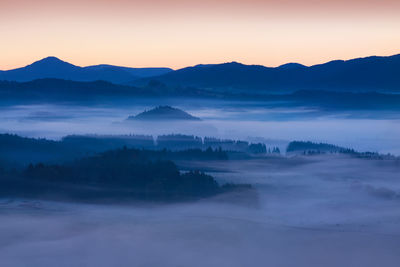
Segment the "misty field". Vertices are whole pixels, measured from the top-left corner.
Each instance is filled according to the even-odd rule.
[[[257,266],[398,266],[400,241],[399,221],[400,183],[399,177],[400,165],[398,161],[360,159],[336,155],[304,156],[287,158],[275,157],[245,160],[226,160],[202,162],[202,166],[220,182],[247,182],[254,185],[256,195],[228,194],[194,202],[178,204],[149,204],[127,203],[123,205],[83,204],[20,199],[2,199],[0,206],[0,236],[0,257],[3,266],[23,266],[28,262],[32,266]],[[197,166],[198,162],[179,161],[180,165],[187,168]]]

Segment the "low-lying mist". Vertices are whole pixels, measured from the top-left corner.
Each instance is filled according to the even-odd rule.
[[[165,134],[187,134],[203,137],[208,136],[220,138],[238,139],[268,143],[270,146],[286,144],[293,140],[302,140],[331,143],[344,147],[350,147],[360,151],[372,151],[400,155],[400,124],[396,113],[343,111],[331,113],[325,111],[307,108],[274,107],[266,106],[261,103],[245,102],[234,103],[221,101],[168,100],[158,101],[153,99],[148,101],[139,101],[117,106],[42,105],[12,106],[2,106],[0,111],[2,115],[2,123],[0,127],[0,133],[14,133],[24,136],[57,139],[70,134],[143,134],[155,136]],[[146,122],[142,121],[126,122],[127,116],[135,115],[147,109],[166,104],[173,105],[201,118],[202,122],[169,122]]]
[[[398,160],[382,160],[360,159],[338,155],[322,155],[302,157],[270,157],[245,160],[227,160],[203,162],[177,162],[188,167],[203,167],[220,182],[251,183],[257,191],[257,200],[249,201],[241,196],[227,195],[190,203],[161,205],[157,204],[96,205],[23,200],[19,199],[2,199],[0,206],[0,257],[2,265],[7,266],[66,266],[278,266],[398,266],[399,259],[400,231],[398,225],[400,221],[400,183],[399,178],[400,165]]]

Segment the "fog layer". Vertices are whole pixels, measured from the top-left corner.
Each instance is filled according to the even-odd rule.
[[[390,160],[364,160],[341,156],[324,155],[311,157],[271,158],[235,161],[191,162],[179,162],[180,166],[205,168],[221,182],[244,182],[254,184],[258,197],[246,202],[244,197],[228,195],[193,203],[162,205],[150,204],[146,205],[128,204],[122,206],[57,203],[16,199],[2,199],[0,206],[0,259],[3,266],[69,266],[286,266],[304,267],[309,266],[397,266],[400,259],[400,231],[398,225],[400,221],[400,191],[399,162]]]
[[[152,135],[173,134],[177,133],[195,135],[202,137],[207,136],[263,142],[267,143],[271,146],[278,145],[294,140],[302,140],[331,143],[344,147],[349,147],[361,151],[373,151],[400,155],[400,122],[398,114],[389,112],[369,111],[336,111],[332,113],[326,111],[307,108],[269,107],[262,103],[249,102],[199,101],[180,99],[182,100],[153,100],[125,103],[118,106],[86,106],[54,105],[2,106],[0,110],[2,117],[0,132],[9,132],[31,137],[43,137],[57,139],[69,134],[145,134]],[[135,115],[146,109],[165,104],[174,105],[204,120],[200,122],[126,122],[126,118],[131,115]]]

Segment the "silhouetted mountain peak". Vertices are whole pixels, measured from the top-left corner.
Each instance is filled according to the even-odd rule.
[[[194,68],[199,68],[206,67],[215,66],[215,64],[197,64],[199,65],[195,65]]]
[[[235,61],[231,61],[233,62],[229,62],[217,64],[199,64],[194,66],[194,68],[202,68],[213,67],[230,66],[232,67],[247,66],[243,64]]]
[[[49,56],[24,67],[5,71],[0,71],[0,80],[18,81],[23,82],[46,78],[53,78],[78,81],[92,81],[103,80],[119,84],[125,84],[140,78],[150,77],[164,74],[172,71],[172,69],[166,68],[134,68],[115,66],[105,64],[85,67],[82,67],[71,64],[53,56]]]
[[[152,109],[138,114],[139,115],[128,117],[128,120],[186,120],[199,121],[200,119],[191,115],[188,113],[180,109],[169,106],[159,106],[157,107]]]
[[[58,66],[62,65],[64,66],[77,67],[74,65],[69,63],[62,60],[58,58],[53,56],[49,56],[33,63],[30,65],[28,66],[42,66],[40,67],[47,66]]]
[[[48,78],[57,77],[58,79],[58,76],[53,76],[61,71],[64,72],[69,72],[81,68],[67,62],[61,60],[56,57],[50,56],[52,57],[47,57],[33,63],[25,67],[26,70],[29,71],[40,74],[48,73],[49,74]],[[20,70],[24,69],[25,68],[21,68]],[[44,77],[38,77],[41,78],[46,78]]]
[[[245,65],[241,63],[236,61],[234,61],[225,63],[227,65]]]
[[[36,62],[54,62],[52,63],[57,62],[65,62],[60,59],[54,56],[49,56],[47,57],[42,59]]]
[[[301,64],[297,63],[287,63],[282,65],[281,65],[277,68],[282,69],[294,69],[307,68],[307,67]]]

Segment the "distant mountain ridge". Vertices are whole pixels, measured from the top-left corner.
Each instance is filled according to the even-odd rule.
[[[290,63],[274,68],[257,65],[245,65],[237,62],[209,65],[200,65],[185,68],[147,79],[138,80],[132,84],[138,85],[144,84],[150,80],[155,80],[163,83],[169,86],[180,86],[193,87],[234,92],[240,91],[245,92],[262,92],[271,93],[292,92],[300,90],[325,90],[354,92],[367,91],[390,92],[400,92],[400,54],[387,57],[379,57],[375,56],[348,60],[337,60],[322,64],[307,67],[297,63]]]
[[[326,110],[338,109],[343,110],[400,110],[400,94],[394,94],[374,92],[340,92],[320,90],[302,90],[279,94],[258,93],[258,92],[241,93],[237,94],[228,92],[215,92],[193,88],[174,88],[159,86],[152,86],[138,87],[114,84],[106,81],[83,82],[55,79],[40,79],[28,82],[22,82],[0,81],[0,104],[11,103],[18,103],[22,104],[46,102],[70,102],[81,103],[85,102],[108,103],[112,103],[115,101],[131,101],[138,98],[153,98],[184,97],[200,99],[219,99],[249,101],[263,101],[267,104],[272,104],[282,106],[306,106],[314,108],[322,108]]]
[[[54,57],[48,57],[25,67],[6,71],[0,71],[0,80],[24,82],[39,79],[58,79],[88,82],[101,80],[117,84],[145,87],[150,84],[159,84],[173,89],[180,88],[192,88],[203,89],[213,92],[241,93],[252,94],[285,93],[303,90],[325,90],[347,92],[361,92],[372,91],[388,93],[400,92],[400,54],[391,56],[385,57],[374,56],[349,60],[336,60],[321,64],[308,67],[297,63],[289,63],[276,67],[267,67],[259,65],[246,65],[236,62],[217,64],[202,64],[173,71],[168,68],[132,68],[107,65],[99,65],[84,67],[79,67]]]
[[[101,80],[119,84],[131,82],[137,79],[160,75],[172,71],[172,69],[166,68],[132,68],[107,65],[99,65],[84,67],[80,67],[61,60],[55,57],[47,57],[24,67],[5,71],[0,71],[0,80],[24,82],[40,79],[51,78],[78,81],[94,81]]]

